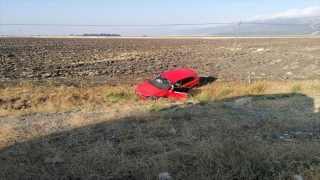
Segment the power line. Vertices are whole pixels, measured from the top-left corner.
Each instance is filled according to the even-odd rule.
[[[0,26],[136,26],[140,27],[153,26],[193,26],[208,25],[229,24],[237,24],[237,22],[231,22],[227,23],[208,23],[190,24],[157,24],[147,25],[137,24],[133,25],[125,24],[116,25],[106,24],[102,25],[94,24],[0,24]]]
[[[211,22],[209,23],[186,23],[166,24],[119,24],[117,25],[113,24],[43,24],[29,23],[31,24],[25,23],[8,23],[0,24],[0,26],[107,26],[112,27],[110,26],[119,27],[139,27],[158,26],[196,26],[215,25],[223,25],[234,24],[238,24],[238,22]],[[248,24],[256,24],[273,25],[277,25],[296,26],[309,26],[309,24],[295,24],[277,23],[273,23],[255,22],[243,22],[241,23]],[[299,19],[316,17],[320,17],[320,16],[307,16],[309,17],[291,18],[292,19]]]
[[[163,24],[143,25],[142,24],[136,25],[129,25],[123,24],[119,25],[103,24],[105,25],[91,24],[0,24],[0,26],[53,26],[66,27],[70,27],[74,26],[74,27],[78,26],[77,27],[83,26],[81,27],[97,27],[101,26],[100,27],[106,26],[104,27],[147,27],[166,26],[195,26],[214,25],[227,25],[236,24],[239,22],[234,22],[230,23],[212,23],[192,24]],[[243,24],[264,25],[274,25],[293,26],[308,26],[311,24],[295,24],[275,23],[267,23],[249,22],[242,22]]]

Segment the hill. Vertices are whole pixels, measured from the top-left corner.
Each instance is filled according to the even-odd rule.
[[[298,35],[320,35],[320,16],[309,16],[311,17],[297,18],[276,18],[267,20],[253,21],[247,21],[241,23],[240,28],[239,35],[252,36],[275,36]],[[196,28],[185,29],[175,33],[182,35],[205,35],[228,36],[235,36],[238,28],[238,24],[233,24],[231,25],[216,25],[212,27],[200,28],[194,29]]]

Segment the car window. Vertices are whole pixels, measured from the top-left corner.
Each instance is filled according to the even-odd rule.
[[[168,88],[170,86],[172,82],[169,80],[161,76],[159,76],[151,80],[149,80],[149,83],[156,87],[164,90]]]
[[[183,79],[181,83],[181,85],[187,84],[188,83],[194,80],[194,77],[190,77]]]
[[[181,80],[177,82],[173,85],[176,87],[180,87],[182,83],[181,84],[182,81]]]

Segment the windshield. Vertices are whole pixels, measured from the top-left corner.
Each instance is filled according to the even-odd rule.
[[[169,80],[161,76],[159,76],[151,80],[149,80],[149,83],[156,87],[164,90],[168,88],[170,86],[172,82]]]

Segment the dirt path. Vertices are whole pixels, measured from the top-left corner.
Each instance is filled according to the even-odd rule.
[[[65,113],[42,113],[28,114],[17,116],[6,116],[0,117],[0,129],[8,130],[4,127],[9,127],[15,131],[25,130],[31,134],[35,131],[39,134],[46,135],[59,132],[69,131],[74,129],[103,122],[129,119],[155,116],[153,112],[149,112],[150,104],[141,102],[137,102],[133,104],[115,104],[102,110],[94,111],[78,110]],[[254,119],[257,121],[262,121],[267,120],[275,116],[279,118],[295,116],[293,115],[296,114],[302,117],[318,119],[320,107],[320,95],[315,94],[309,97],[297,94],[285,95],[274,95],[272,99],[274,104],[281,103],[285,105],[279,109],[276,107],[270,107],[269,103],[271,103],[270,99],[266,98],[253,97],[253,102],[248,105],[232,105],[235,101],[225,100],[228,102],[208,102],[200,104],[180,103],[171,103],[167,101],[161,102],[169,107],[165,111],[169,113],[183,111],[184,108],[194,111],[205,111],[212,108],[220,111],[220,115],[216,118],[237,120],[241,119],[244,120],[248,118]],[[2,146],[9,146],[18,143],[15,141],[8,141]],[[312,136],[317,139],[320,139],[320,132],[316,131]],[[19,142],[27,141],[29,137],[19,137]],[[298,130],[300,131],[315,131],[302,127]],[[293,100],[295,103],[291,104]],[[16,134],[17,132],[12,133]]]

